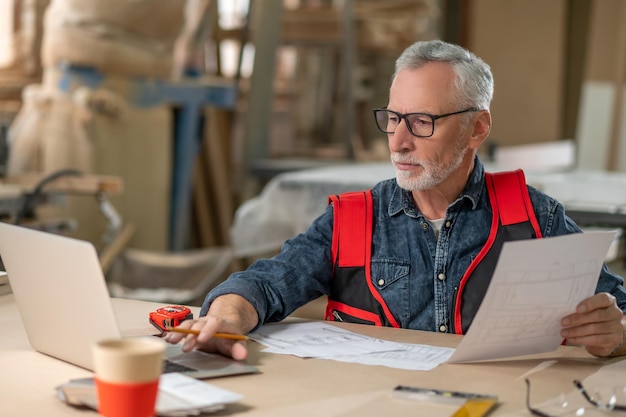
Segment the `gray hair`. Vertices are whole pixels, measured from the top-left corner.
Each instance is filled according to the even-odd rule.
[[[408,47],[396,61],[394,74],[392,79],[394,80],[400,71],[406,69],[416,69],[430,62],[442,62],[451,64],[457,76],[455,83],[457,94],[454,98],[459,101],[462,106],[473,107],[483,110],[489,110],[490,104],[493,97],[494,85],[493,77],[489,66],[484,61],[468,50],[459,46],[438,40],[431,41],[419,41]]]

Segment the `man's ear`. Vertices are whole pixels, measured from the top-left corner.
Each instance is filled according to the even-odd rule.
[[[492,121],[490,112],[487,110],[480,110],[477,115],[474,116],[472,123],[469,128],[471,130],[468,142],[470,148],[476,149],[486,140],[489,135],[491,128]]]

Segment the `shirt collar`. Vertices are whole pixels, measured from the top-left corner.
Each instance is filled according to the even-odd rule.
[[[484,172],[484,166],[478,157],[475,157],[473,170],[463,191],[455,201],[450,206],[454,205],[458,202],[464,199],[468,199],[472,205],[472,210],[476,209],[482,196],[485,170]],[[393,216],[403,210],[406,214],[417,213],[417,209],[414,202],[410,191],[405,190],[399,187],[396,182],[390,201],[388,208],[388,215]]]
[[[477,156],[474,159],[474,168],[468,179],[467,183],[464,190],[461,194],[459,198],[460,199],[466,198],[470,200],[472,204],[472,210],[476,209],[482,197],[485,173],[484,166]]]

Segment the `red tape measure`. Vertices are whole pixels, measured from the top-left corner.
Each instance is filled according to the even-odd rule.
[[[173,305],[160,308],[149,313],[149,322],[156,327],[162,333],[166,331],[168,327],[176,327],[185,320],[193,319],[193,314],[190,309],[184,306]]]

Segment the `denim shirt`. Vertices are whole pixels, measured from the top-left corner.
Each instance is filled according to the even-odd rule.
[[[463,192],[447,209],[445,218],[438,237],[425,218],[415,205],[410,192],[400,188],[394,179],[384,180],[373,187],[374,215],[371,263],[372,280],[401,327],[421,330],[447,332],[453,319],[452,296],[462,277],[487,240],[492,219],[492,212],[484,181],[484,168],[479,159],[475,157],[475,166]],[[323,214],[315,220],[306,232],[286,241],[280,253],[272,258],[256,261],[245,271],[235,273],[208,294],[201,309],[201,315],[205,315],[211,302],[220,295],[231,293],[239,294],[251,302],[258,312],[259,323],[280,321],[302,305],[330,292],[332,273],[331,251],[333,212],[330,205]],[[578,226],[565,215],[563,206],[556,200],[529,186],[529,192],[542,233],[546,237],[581,232]],[[596,292],[608,292],[614,295],[620,308],[626,311],[626,294],[622,278],[611,273],[603,266]]]

